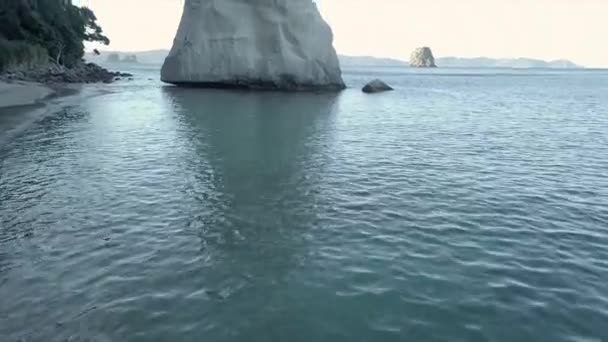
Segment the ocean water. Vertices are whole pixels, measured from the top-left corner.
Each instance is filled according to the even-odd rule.
[[[92,86],[40,118],[0,146],[0,341],[389,341],[608,342],[608,71],[583,71],[441,69],[426,71],[391,68],[346,69],[345,78],[351,88],[339,94],[257,93],[175,88],[161,85],[156,67],[134,69],[136,79],[102,87]],[[394,92],[370,96],[360,93],[359,86],[378,76],[397,88]]]

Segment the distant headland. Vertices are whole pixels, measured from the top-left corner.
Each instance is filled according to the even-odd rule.
[[[474,58],[452,57],[439,57],[435,59],[435,65],[440,68],[503,68],[526,69],[532,68],[549,69],[581,69],[585,67],[576,64],[568,60],[562,60],[546,61],[537,59],[525,58],[498,58],[480,57]],[[398,59],[373,57],[369,56],[342,56],[341,54],[340,59],[342,67],[369,66],[409,67],[410,63]]]
[[[571,69],[584,68],[584,66],[580,66],[569,60],[564,60],[546,61],[537,59],[525,58],[498,58],[480,57],[474,58],[452,57],[435,57],[435,64],[440,68],[522,68]],[[88,60],[97,63],[104,63],[110,54],[117,54],[121,59],[127,56],[136,56],[138,62],[142,64],[162,64],[169,51],[164,49],[136,52],[106,51],[102,51],[101,55],[97,56],[92,53],[87,53],[85,57]],[[409,63],[400,59],[365,56],[359,56],[339,55],[339,59],[342,67],[372,66],[373,67],[383,66],[392,67],[408,67]]]
[[[546,61],[537,59],[525,58],[494,58],[482,57],[472,58],[450,57],[444,57],[436,59],[439,67],[470,67],[493,68],[539,68],[562,69],[570,69],[585,68],[582,66],[578,65],[571,61],[567,60],[560,60]]]

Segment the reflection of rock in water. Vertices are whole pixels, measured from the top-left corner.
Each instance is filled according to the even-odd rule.
[[[227,272],[255,277],[256,272],[277,272],[276,278],[281,278],[302,256],[307,230],[314,226],[317,219],[318,193],[318,179],[328,157],[323,151],[331,137],[326,127],[332,123],[336,94],[298,94],[231,92],[165,87],[164,92],[183,122],[184,134],[189,134],[194,153],[188,166],[196,169],[192,174],[196,175],[192,182],[192,195],[196,197],[200,206],[200,215],[194,219],[191,225],[199,233],[205,254],[210,258],[209,265],[223,268],[213,276]]]

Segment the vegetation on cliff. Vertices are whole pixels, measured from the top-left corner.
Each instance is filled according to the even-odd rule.
[[[76,65],[81,61],[84,53],[84,41],[93,41],[108,45],[110,40],[103,34],[101,27],[97,24],[95,15],[90,9],[73,6],[69,0],[1,0],[0,5],[0,71],[9,69],[22,68],[28,68],[49,62],[69,67]]]

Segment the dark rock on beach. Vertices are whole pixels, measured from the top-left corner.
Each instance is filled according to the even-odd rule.
[[[69,68],[58,65],[53,65],[34,69],[19,71],[7,72],[0,75],[0,79],[9,80],[17,80],[44,83],[99,83],[97,82],[109,83],[113,82],[117,78],[132,77],[132,74],[117,72],[112,72],[93,63],[81,63]]]

